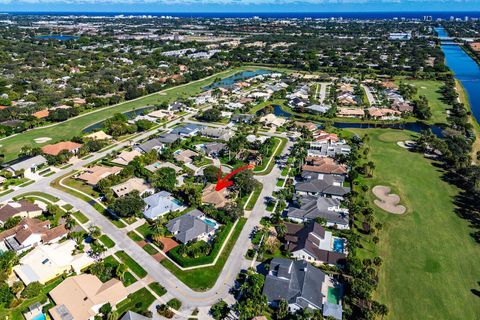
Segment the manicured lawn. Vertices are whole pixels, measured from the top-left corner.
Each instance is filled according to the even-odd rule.
[[[277,181],[276,186],[279,187],[283,187],[284,183],[285,183],[285,179],[279,178]]]
[[[368,133],[370,137],[370,157],[375,163],[374,178],[365,180],[370,186],[379,185],[392,186],[392,192],[399,194],[402,202],[408,209],[406,214],[400,216],[387,213],[372,205],[379,220],[384,224],[376,250],[384,262],[379,275],[379,285],[375,298],[387,305],[390,311],[388,319],[476,319],[480,313],[480,304],[477,296],[472,293],[470,289],[478,289],[478,282],[480,278],[480,267],[478,260],[480,249],[470,235],[472,231],[467,222],[456,215],[453,199],[459,190],[440,179],[443,172],[420,154],[412,153],[396,145],[397,141],[413,138],[409,133],[391,130],[350,130],[360,134]],[[362,255],[372,257],[375,253],[363,250]],[[374,196],[368,193],[371,201]]]
[[[68,211],[72,209],[74,207],[70,204],[64,204],[66,205],[62,206],[62,208]]]
[[[143,278],[147,275],[147,272],[135,261],[126,253],[123,251],[119,251],[114,254],[131,269],[138,277]]]
[[[40,147],[46,144],[54,143],[62,139],[69,139],[75,136],[81,135],[83,129],[91,125],[99,122],[111,116],[115,113],[121,113],[147,106],[148,105],[154,105],[175,100],[181,97],[187,97],[201,92],[203,87],[213,82],[215,78],[222,77],[227,77],[244,70],[254,70],[262,67],[242,67],[215,74],[200,81],[167,89],[134,101],[124,102],[114,106],[100,109],[97,111],[93,111],[71,120],[62,122],[56,125],[46,128],[40,128],[24,132],[18,135],[6,138],[1,141],[3,151],[5,155],[5,161],[9,161],[16,158],[23,145],[28,145],[34,147]],[[33,142],[35,138],[48,137],[53,139],[47,143],[39,144]]]
[[[63,184],[73,188],[89,195],[94,198],[96,198],[101,197],[99,193],[93,189],[93,187],[80,181],[73,178],[74,177],[70,177],[63,180]]]
[[[147,223],[145,223],[137,228],[136,230],[144,236],[144,238],[148,238],[152,233],[151,228],[150,230],[150,225]]]
[[[15,199],[19,199],[23,197],[30,196],[37,196],[48,200],[53,203],[55,203],[59,201],[60,199],[52,195],[41,192],[31,191],[33,192],[28,192],[21,195],[17,197],[15,197]],[[67,208],[66,210],[68,210]]]
[[[258,186],[253,192],[253,194],[251,197],[249,201],[246,205],[245,210],[252,210],[258,200],[258,198],[263,188],[263,186],[260,182]]]
[[[168,260],[166,258],[160,263],[169,270],[180,280],[194,290],[199,291],[203,291],[207,290],[213,286],[217,280],[218,277],[232,249],[246,222],[246,218],[241,218],[223,252],[214,266],[205,268],[201,268],[188,271],[182,271],[179,269]]]
[[[443,84],[441,81],[427,80],[405,80],[404,78],[403,82],[414,85],[418,89],[417,96],[424,95],[428,99],[430,108],[432,113],[432,117],[428,122],[433,124],[438,123],[446,123],[448,105],[440,100],[441,96],[439,91]],[[400,80],[396,80],[397,84],[400,83]]]
[[[127,311],[132,311],[138,313],[142,313],[148,310],[151,304],[155,301],[155,297],[145,288],[141,288],[141,289],[131,294],[124,300],[120,302],[117,306],[117,310],[119,315],[123,315]]]
[[[142,241],[143,239],[143,238],[133,231],[129,231],[127,234],[132,240],[137,241]]]
[[[115,242],[111,239],[105,234],[104,234],[99,238],[102,243],[109,249],[114,247],[115,246]]]
[[[286,177],[289,171],[289,167],[286,167],[282,169],[281,174],[283,177]]]
[[[167,290],[157,282],[154,282],[149,284],[149,287],[160,297],[166,294],[167,292]]]
[[[145,251],[151,255],[153,255],[159,252],[158,251],[158,250],[154,248],[151,244],[148,244],[143,247],[143,248]]]
[[[254,174],[263,175],[269,174],[273,168],[275,164],[275,157],[279,155],[280,155],[286,144],[288,140],[289,139],[275,137],[276,143],[274,148],[275,152],[273,153],[269,159],[265,159],[262,164],[263,165],[258,166],[253,170]]]
[[[122,281],[125,286],[126,287],[127,287],[136,282],[137,282],[137,280],[131,273],[127,271],[124,275],[123,281]]]
[[[84,224],[88,222],[89,220],[84,214],[79,211],[75,211],[77,212],[73,212],[72,214],[80,223]]]

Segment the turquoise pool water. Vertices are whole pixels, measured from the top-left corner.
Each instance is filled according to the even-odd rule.
[[[339,304],[342,296],[342,288],[338,287],[328,287],[328,292],[327,301],[330,303],[335,304]]]
[[[180,200],[176,199],[174,199],[171,201],[179,206],[183,206],[183,204]]]
[[[336,253],[337,252],[343,253],[345,248],[345,239],[335,238],[333,242],[333,249]]]
[[[216,227],[216,223],[215,222],[208,219],[205,219],[203,220],[204,222],[205,223],[212,227]]]
[[[32,319],[34,320],[46,320],[46,315],[42,313],[43,314],[39,314]]]

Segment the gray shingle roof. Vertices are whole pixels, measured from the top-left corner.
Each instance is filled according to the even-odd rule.
[[[197,209],[195,209],[183,215],[173,219],[168,222],[166,226],[169,231],[174,234],[176,239],[182,243],[186,243],[190,241],[195,239],[204,233],[207,234],[216,229],[197,217],[204,216],[203,212],[202,212]]]
[[[322,197],[306,196],[302,196],[297,198],[300,202],[300,206],[293,206],[289,207],[287,215],[290,218],[305,220],[313,220],[318,217],[326,219],[330,223],[340,224],[344,224],[348,225],[349,221],[348,214],[349,213],[330,210],[327,208],[336,207],[340,207],[341,201],[337,199]]]
[[[263,290],[263,294],[267,296],[269,303],[277,303],[282,299],[286,300],[289,304],[296,303],[303,307],[309,304],[321,309],[324,296],[321,291],[322,285],[326,277],[324,273],[303,260],[296,261],[282,258],[274,258],[270,264],[270,271],[266,278]]]
[[[158,149],[163,147],[163,142],[159,140],[161,139],[155,138],[153,138],[137,146],[140,150],[147,153],[155,149]]]
[[[150,319],[146,317],[137,313],[130,311],[129,311],[119,320],[148,320]]]
[[[344,177],[328,174],[319,174],[314,176],[317,178],[311,178],[306,181],[297,183],[295,186],[296,191],[306,192],[311,193],[316,193],[330,195],[342,196],[350,192],[350,188],[346,187],[343,187]]]
[[[37,156],[26,159],[22,159],[18,161],[13,162],[8,165],[8,168],[14,171],[21,170],[26,170],[31,168],[35,166],[38,166],[42,164],[46,164],[47,162],[46,158],[41,155],[37,155]]]

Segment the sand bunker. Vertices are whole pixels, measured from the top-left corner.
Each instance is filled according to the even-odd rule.
[[[52,140],[51,138],[47,137],[39,137],[41,138],[37,138],[33,140],[38,144],[44,143],[49,141]]]
[[[404,214],[406,211],[406,207],[402,205],[399,205],[400,201],[400,198],[397,194],[390,194],[391,188],[386,186],[382,186],[378,185],[380,186],[375,186],[372,190],[373,194],[379,199],[374,200],[374,203],[380,208],[390,213],[397,214]]]
[[[412,149],[415,145],[415,141],[412,141],[409,140],[405,141],[401,141],[397,142],[397,145],[403,148],[408,149]]]

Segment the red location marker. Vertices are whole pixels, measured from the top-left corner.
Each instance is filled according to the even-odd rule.
[[[221,178],[222,172],[220,166],[220,171],[218,176],[217,183],[215,189],[217,192],[222,190],[223,189],[232,185],[233,185],[233,181],[228,180],[236,174],[241,171],[254,168],[254,164],[251,164],[246,166],[240,167],[236,169],[227,175],[223,178]]]

